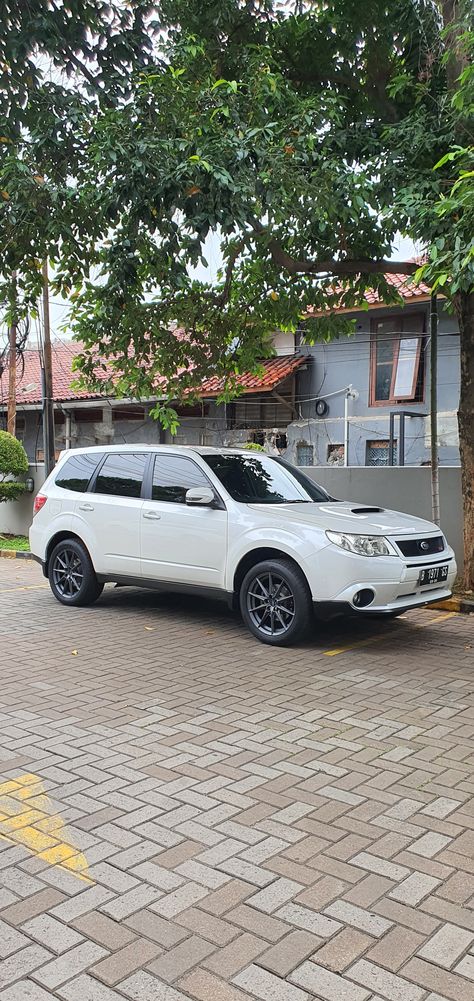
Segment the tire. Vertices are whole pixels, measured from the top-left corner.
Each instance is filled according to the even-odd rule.
[[[89,554],[83,544],[74,538],[61,540],[54,548],[48,562],[48,577],[51,589],[56,599],[61,603],[68,606],[85,606],[94,603],[102,593],[104,585],[98,582]]]
[[[305,577],[293,561],[285,559],[270,559],[257,564],[249,570],[242,581],[239,598],[242,617],[247,627],[261,642],[275,646],[284,646],[296,644],[308,633],[313,617],[312,600]]]

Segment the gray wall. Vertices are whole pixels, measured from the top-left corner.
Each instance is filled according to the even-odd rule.
[[[39,464],[35,466],[30,465],[27,476],[33,478],[35,486],[33,493],[25,493],[19,500],[2,503],[0,505],[0,532],[15,535],[27,535],[33,516],[33,502],[37,492],[39,491],[45,479],[44,468],[44,464]]]
[[[431,521],[431,470],[427,467],[405,468],[329,468],[303,467],[305,472],[337,499],[347,500],[399,510]],[[441,527],[449,542],[455,551],[459,568],[463,565],[463,522],[461,476],[460,466],[440,468],[440,493]]]
[[[333,496],[342,500],[350,500],[360,503],[374,504],[401,511],[431,520],[431,486],[430,469],[426,467],[410,468],[327,468],[303,467],[305,472],[314,480],[319,483]],[[440,473],[441,527],[456,553],[458,564],[461,569],[463,562],[461,472],[459,467],[442,467]],[[44,465],[30,466],[29,473],[35,479],[35,493],[23,495],[19,501],[0,504],[0,531],[12,534],[27,534],[32,520],[33,499],[44,481]]]
[[[366,462],[366,441],[389,437],[389,416],[391,411],[409,410],[419,413],[420,417],[408,418],[406,424],[406,465],[417,466],[429,460],[430,441],[429,422],[423,416],[429,414],[429,340],[424,338],[426,367],[424,403],[369,407],[369,392],[371,317],[379,319],[402,312],[398,307],[346,314],[356,320],[356,332],[353,337],[311,346],[302,345],[301,350],[307,354],[310,362],[308,369],[299,375],[297,392],[301,417],[288,428],[289,447],[287,457],[296,463],[297,444],[306,442],[313,446],[314,466],[326,465],[329,444],[344,442],[344,390],[350,383],[360,396],[349,403],[350,435],[348,466],[364,466]],[[438,386],[439,460],[441,465],[457,465],[459,461],[456,412],[458,406],[460,382],[460,355],[457,319],[440,308],[439,328]],[[425,317],[425,330],[429,329],[429,303],[405,305],[404,313],[422,313]],[[317,418],[314,399],[319,397],[326,397],[329,410],[326,418]],[[398,421],[396,421],[394,437],[398,437]]]

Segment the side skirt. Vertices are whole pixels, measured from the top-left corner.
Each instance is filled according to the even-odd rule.
[[[120,575],[112,576],[97,574],[97,578],[100,583],[113,583],[121,587],[134,587],[150,589],[162,593],[188,594],[211,600],[225,602],[232,610],[234,601],[233,593],[219,588],[215,588],[199,585],[182,583],[170,581],[161,581],[145,578]]]

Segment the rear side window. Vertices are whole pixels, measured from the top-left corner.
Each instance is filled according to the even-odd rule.
[[[152,486],[152,499],[158,501],[165,501],[175,503],[185,503],[186,491],[193,487],[211,487],[211,483],[197,464],[189,458],[184,456],[158,454],[155,459]]]
[[[69,457],[59,471],[55,481],[55,485],[61,488],[77,492],[85,492],[92,476],[102,456],[96,453],[80,453]]]
[[[97,476],[94,493],[118,496],[140,498],[147,456],[143,454],[131,453],[113,453],[108,455]]]

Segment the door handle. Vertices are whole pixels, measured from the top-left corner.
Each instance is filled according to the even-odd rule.
[[[143,518],[150,520],[160,520],[162,515],[157,512],[153,511],[145,511],[143,514]]]
[[[84,503],[79,505],[79,510],[84,511],[92,511],[94,510],[94,506],[92,504],[88,503]]]

